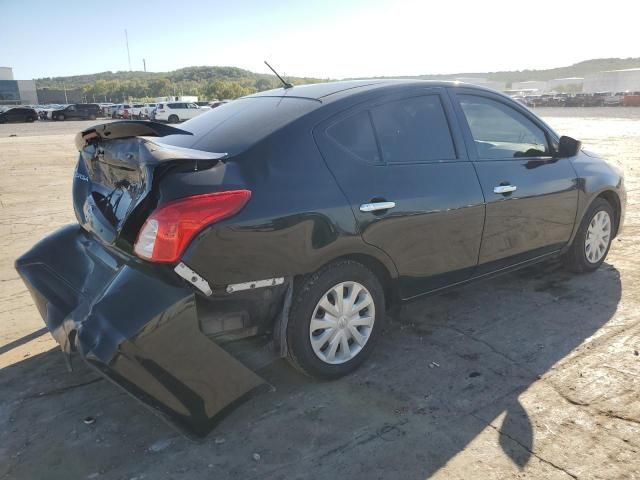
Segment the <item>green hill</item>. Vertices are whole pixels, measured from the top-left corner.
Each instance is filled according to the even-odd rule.
[[[446,75],[439,74],[435,75],[420,75],[412,78],[431,79],[439,79],[459,77],[479,77],[486,78],[490,80],[503,81],[508,83],[521,81],[536,80],[549,80],[561,78],[579,77],[603,71],[636,68],[640,68],[640,58],[606,58],[602,59],[595,59],[583,61],[570,66],[541,70],[531,70],[488,72],[484,73],[476,72],[459,73]]]
[[[63,77],[43,78],[36,80],[37,88],[66,89],[82,88],[88,99],[115,101],[121,101],[126,98],[140,99],[171,95],[196,95],[202,98],[210,99],[236,98],[240,96],[277,87],[281,84],[274,75],[256,73],[235,67],[217,66],[194,66],[167,72],[146,72],[136,71],[104,72],[92,74]],[[583,61],[570,66],[551,69],[492,72],[466,72],[451,74],[428,74],[409,77],[394,77],[398,78],[447,79],[458,77],[481,77],[509,84],[516,81],[537,80],[546,80],[570,77],[583,77],[588,74],[602,71],[640,67],[640,58],[607,58]],[[293,84],[315,83],[329,80],[325,79],[302,77],[286,77]]]

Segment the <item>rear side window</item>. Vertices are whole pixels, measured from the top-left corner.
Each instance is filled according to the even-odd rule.
[[[264,97],[241,98],[225,104],[217,108],[208,111],[181,125],[181,129],[189,131],[194,135],[171,135],[157,140],[161,143],[213,152],[227,153],[233,155],[242,151],[279,129],[291,123],[308,113],[318,108],[318,102],[310,100],[282,97]]]
[[[543,130],[525,116],[516,110],[501,102],[480,96],[463,94],[458,96],[460,103],[473,137],[479,159],[495,159],[548,156],[549,152],[546,136]]]
[[[371,109],[372,118],[384,161],[390,163],[448,160],[456,160],[456,154],[451,134],[445,113],[439,95],[428,95],[424,96],[409,98],[384,104]]]
[[[361,112],[342,120],[333,125],[326,130],[327,136],[345,150],[362,159],[372,163],[380,163],[379,154],[368,110]]]

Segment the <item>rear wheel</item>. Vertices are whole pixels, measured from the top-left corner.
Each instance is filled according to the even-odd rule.
[[[59,114],[56,118],[56,120],[63,121],[65,120],[65,118],[64,114]]]
[[[177,115],[173,114],[168,117],[168,122],[171,123],[178,123],[179,121],[179,117]]]
[[[96,119],[96,115],[95,114],[91,114],[90,116],[89,114],[89,118],[90,120],[94,120]]]
[[[288,360],[298,369],[310,376],[322,378],[337,378],[353,371],[368,357],[374,347],[383,325],[384,317],[384,296],[382,287],[373,273],[361,264],[353,261],[346,260],[330,264],[303,280],[295,289],[287,330]]]
[[[605,199],[599,198],[594,201],[585,215],[571,247],[564,256],[563,260],[568,269],[578,273],[595,271],[603,263],[609,250],[613,236],[614,220],[614,214],[612,206]]]

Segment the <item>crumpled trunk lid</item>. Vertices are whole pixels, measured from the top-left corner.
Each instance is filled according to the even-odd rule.
[[[153,141],[151,136],[180,135],[191,135],[186,131],[153,122],[126,121],[101,125],[77,134],[76,141],[80,156],[74,176],[73,191],[74,210],[79,223],[86,230],[93,233],[106,243],[114,244],[131,223],[133,232],[126,240],[130,243],[142,221],[155,206],[151,193],[154,187],[154,178],[159,167],[171,162],[191,162],[197,170],[199,162],[216,162],[227,154],[207,152],[165,145]]]

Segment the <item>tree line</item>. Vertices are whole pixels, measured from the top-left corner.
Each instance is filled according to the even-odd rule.
[[[103,72],[95,74],[64,77],[41,78],[36,80],[37,88],[66,89],[82,89],[83,95],[88,101],[104,102],[121,102],[129,99],[148,100],[163,96],[171,96],[194,95],[206,100],[221,99],[232,99],[281,86],[281,82],[274,75],[260,74],[233,67],[189,67],[169,72]],[[287,81],[296,85],[326,81],[326,79],[303,77],[287,77]]]

